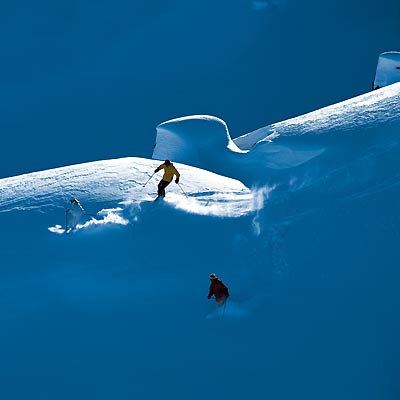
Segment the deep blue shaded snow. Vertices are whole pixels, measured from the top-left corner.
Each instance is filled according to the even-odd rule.
[[[379,109],[379,123],[352,123],[359,115],[345,114],[351,130],[316,131],[311,134],[278,137],[274,143],[292,151],[309,145],[324,148],[324,152],[287,169],[253,167],[247,177],[245,168],[224,170],[228,164],[215,164],[218,148],[210,155],[216,173],[239,177],[252,191],[259,206],[238,216],[228,215],[228,204],[240,204],[237,193],[226,199],[194,178],[201,172],[181,176],[182,187],[191,189],[188,200],[172,182],[165,199],[155,203],[137,197],[142,181],[132,176],[131,185],[107,168],[94,197],[86,180],[76,189],[66,175],[63,192],[42,194],[30,174],[19,178],[19,188],[1,178],[0,209],[0,398],[7,400],[134,399],[293,399],[394,400],[400,397],[399,243],[400,235],[399,116],[392,109]],[[397,1],[304,2],[223,2],[143,1],[128,2],[84,1],[63,5],[43,0],[33,6],[25,2],[0,5],[3,56],[8,62],[1,64],[1,175],[5,177],[93,160],[132,156],[152,157],[156,125],[171,118],[204,112],[227,120],[232,137],[369,91],[378,54],[398,46],[400,9]],[[74,189],[86,209],[101,221],[100,210],[116,209],[127,225],[116,223],[88,225],[66,236],[47,229],[65,224],[65,209]],[[210,272],[218,274],[231,290],[224,317],[207,297]],[[196,199],[209,191],[212,196],[217,213],[201,216]],[[49,172],[39,183],[50,188],[55,177]],[[155,196],[156,176],[148,187],[148,198]]]

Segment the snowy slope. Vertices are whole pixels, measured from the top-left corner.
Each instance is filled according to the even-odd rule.
[[[1,177],[33,171],[42,171],[0,180],[0,400],[147,400],[262,399],[285,400],[398,400],[400,396],[400,321],[399,315],[400,166],[398,85],[324,108],[320,108],[369,90],[378,54],[388,49],[398,49],[400,11],[399,0],[340,0],[336,2],[279,0],[198,1],[164,0],[56,2],[52,0],[2,2],[0,29],[3,33],[1,73]],[[160,161],[134,158],[111,159],[131,155],[151,156],[155,127],[159,122],[155,159],[171,158],[183,173],[181,181],[188,199],[173,182],[164,201],[152,203],[161,172],[143,189],[142,185]],[[71,235],[61,235],[70,196],[78,196],[89,215]],[[224,314],[207,298],[210,272],[215,272],[228,285],[231,295]],[[211,114],[221,118],[207,116],[170,120],[178,115]],[[261,126],[265,127],[236,139],[230,138]],[[95,163],[80,164],[87,160],[103,160]]]
[[[175,160],[187,198],[173,182],[167,189],[166,199],[152,203],[161,174],[154,177],[144,189],[143,184],[161,161],[136,158],[126,158],[69,166],[0,180],[0,212],[2,235],[0,254],[0,322],[4,328],[0,333],[0,387],[6,400],[35,399],[39,400],[163,398],[203,400],[211,395],[223,399],[263,398],[286,399],[396,400],[399,392],[398,377],[400,351],[399,282],[400,195],[399,84],[262,129],[241,138],[243,149],[230,139],[226,124],[216,117],[188,117],[161,124],[155,154]],[[71,235],[61,234],[70,197],[78,197],[89,215]],[[231,295],[223,313],[208,296],[209,273],[214,272],[228,285]],[[192,160],[214,172],[182,164]]]
[[[340,134],[308,134],[288,136],[284,147],[299,151],[300,139],[325,152],[287,168],[266,168],[267,153],[259,154],[257,148],[268,147],[269,143],[259,144],[246,153],[224,149],[235,157],[251,156],[248,166],[222,155],[208,131],[201,162],[254,183],[257,177],[261,187],[252,193],[240,182],[178,163],[188,200],[172,182],[164,201],[152,203],[159,175],[143,189],[142,185],[160,161],[134,158],[102,161],[34,173],[0,180],[0,215],[2,232],[0,282],[0,322],[4,328],[0,333],[0,380],[5,399],[18,400],[28,397],[39,400],[163,398],[203,400],[212,394],[220,398],[239,399],[257,397],[281,399],[396,399],[400,325],[397,315],[400,302],[398,291],[400,188],[397,104],[384,110],[377,101],[378,125],[373,118]],[[52,233],[63,223],[69,196],[78,197],[88,212],[95,214],[71,235],[59,235]],[[231,295],[224,314],[208,299],[208,275],[214,271],[228,285]],[[340,106],[336,115],[349,128],[355,114]],[[210,123],[226,142],[226,128],[214,118]],[[318,113],[308,117],[309,125],[318,126]],[[186,145],[201,143],[201,135],[191,141],[184,135]]]
[[[144,186],[160,162],[139,158],[124,158],[113,160],[101,161],[43,171],[0,180],[0,212],[16,210],[40,210],[48,208],[65,208],[68,200],[75,197],[84,203],[90,202],[92,208],[116,205],[120,203],[139,203],[143,201],[154,200],[157,195],[157,184],[162,176],[161,172],[155,176]],[[173,183],[168,187],[166,201],[177,207],[183,207],[189,211],[210,214],[238,216],[253,211],[253,201],[251,191],[238,181],[195,168],[177,164],[176,166],[182,175],[180,187]],[[181,202],[185,196],[190,197],[190,201]],[[217,207],[215,203],[224,204],[223,208]]]
[[[272,134],[282,136],[295,136],[309,134],[327,134],[332,133],[347,132],[351,130],[377,127],[394,122],[398,122],[400,113],[400,82],[385,88],[381,91],[374,91],[362,95],[315,111],[304,115],[264,127],[235,139],[236,145],[243,149],[249,149],[262,140],[268,141],[268,136]]]

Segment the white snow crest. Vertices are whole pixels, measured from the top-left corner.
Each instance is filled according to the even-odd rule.
[[[80,222],[74,227],[66,233],[70,233],[72,232],[99,226],[110,225],[120,225],[124,226],[129,225],[130,221],[122,216],[123,208],[114,208],[112,209],[104,209],[98,212],[95,216],[91,216],[89,220]],[[58,234],[63,234],[67,231],[61,225],[57,224],[57,225],[47,228],[50,232]],[[95,217],[104,217],[100,219],[98,219]]]
[[[119,214],[121,214],[123,210],[122,208],[115,208],[111,209],[106,209],[99,211],[97,215],[104,217],[100,219],[93,218],[82,225],[78,225],[77,228],[86,228],[91,226],[102,225],[112,224],[117,225],[123,225],[123,226],[127,225],[131,222]]]
[[[254,211],[253,193],[227,193],[221,192],[211,196],[191,197],[186,197],[180,194],[172,193],[168,194],[164,201],[172,205],[177,209],[179,209],[188,213],[207,216],[226,217],[240,217]]]
[[[379,90],[372,91],[350,99],[313,111],[309,113],[263,127],[234,139],[235,144],[242,149],[251,149],[259,142],[263,140],[270,142],[271,134],[282,136],[300,136],[306,134],[325,134],[329,132],[348,131],[374,126],[380,126],[391,120],[399,120],[400,106],[400,83],[396,83]]]

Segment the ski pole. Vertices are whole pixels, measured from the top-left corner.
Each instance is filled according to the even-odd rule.
[[[147,184],[151,179],[154,175],[156,173],[153,173],[149,178],[142,186],[145,187]]]
[[[68,217],[69,209],[67,209],[66,212],[66,218],[65,229],[65,233],[68,234]]]
[[[188,199],[188,197],[186,193],[183,189],[179,183],[177,183],[181,190]]]
[[[224,317],[226,306],[226,304],[228,299],[227,297],[224,303],[224,306],[222,316],[222,320]]]

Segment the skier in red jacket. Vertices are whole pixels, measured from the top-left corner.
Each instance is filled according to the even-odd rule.
[[[225,286],[221,280],[213,273],[211,273],[210,276],[210,280],[211,282],[209,290],[208,299],[210,299],[214,294],[216,301],[217,305],[220,306],[224,304],[226,300],[229,296],[229,292],[227,286]]]

